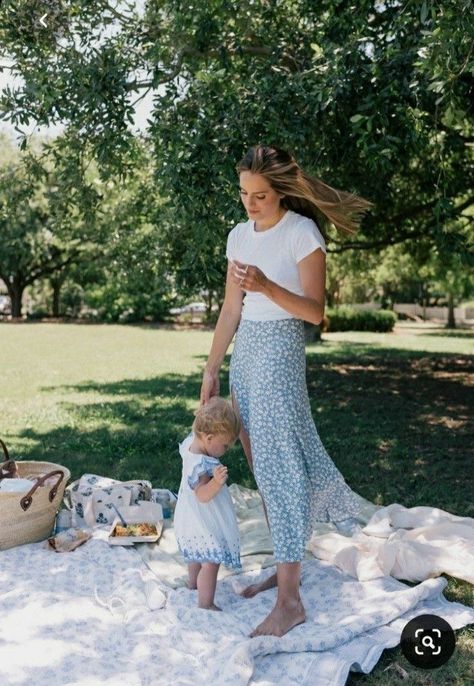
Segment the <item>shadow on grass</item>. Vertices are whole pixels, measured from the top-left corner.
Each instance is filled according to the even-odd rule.
[[[399,502],[406,506],[431,505],[462,515],[471,516],[474,512],[469,495],[472,484],[471,468],[473,433],[471,418],[474,402],[474,389],[470,380],[474,371],[474,359],[466,355],[450,355],[401,350],[394,351],[367,346],[363,349],[350,343],[328,352],[320,351],[307,353],[308,385],[314,417],[323,443],[350,485],[369,500],[383,505]]]
[[[350,486],[366,498],[381,505],[399,502],[406,506],[431,505],[462,515],[473,516],[470,456],[472,449],[472,428],[469,424],[474,399],[468,376],[474,371],[474,362],[468,355],[444,355],[405,350],[388,350],[366,344],[331,344],[311,348],[307,354],[307,379],[314,420],[324,445]],[[201,382],[201,373],[189,375],[170,374],[147,379],[129,379],[106,383],[89,382],[74,386],[63,386],[61,391],[88,394],[91,401],[84,404],[63,403],[70,418],[69,424],[46,433],[25,430],[22,435],[37,444],[24,457],[28,459],[45,459],[68,465],[74,479],[86,472],[100,473],[117,479],[148,478],[155,485],[177,490],[180,481],[181,463],[177,447],[190,430],[193,418],[192,410],[197,407]],[[239,443],[222,459],[229,466],[229,481],[256,488]],[[228,357],[221,373],[221,395],[228,396]]]
[[[198,374],[186,375],[171,374],[147,379],[126,379],[117,382],[103,383],[89,382],[73,386],[61,386],[62,393],[86,393],[92,400],[83,404],[65,402],[59,403],[71,419],[68,424],[45,433],[40,433],[31,429],[25,430],[19,435],[34,442],[34,447],[23,451],[23,459],[52,461],[65,465],[71,470],[71,479],[79,478],[82,474],[91,472],[122,480],[138,478],[148,479],[157,487],[166,487],[176,491],[179,487],[181,475],[181,460],[177,446],[189,432],[194,418],[193,411],[198,404],[202,376]],[[241,447],[238,443],[222,458],[229,468],[229,484],[235,481],[251,488],[257,488]],[[225,394],[226,380],[223,372],[220,391]],[[58,387],[42,389],[58,391]]]
[[[458,338],[467,339],[472,337],[474,341],[474,329],[469,329],[452,330],[432,331],[428,331],[421,334],[424,336],[434,336],[439,337]]]

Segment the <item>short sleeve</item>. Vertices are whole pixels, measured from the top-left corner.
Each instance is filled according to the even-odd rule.
[[[237,226],[232,229],[229,233],[227,238],[226,255],[227,259],[232,261],[236,259],[235,251],[236,237],[236,232]]]
[[[326,244],[324,239],[315,222],[308,218],[307,221],[304,221],[294,228],[293,253],[294,258],[297,263],[303,259],[314,251],[320,247],[326,255]]]
[[[188,477],[188,484],[190,488],[194,490],[198,483],[201,476],[205,474],[209,475],[211,478],[213,475],[213,471],[217,465],[219,467],[220,461],[215,458],[203,456],[200,460],[194,467],[191,474]]]

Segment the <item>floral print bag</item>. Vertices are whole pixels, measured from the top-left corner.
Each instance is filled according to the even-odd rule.
[[[151,501],[152,489],[151,482],[144,480],[132,480],[124,482],[93,474],[84,474],[80,479],[73,482],[67,487],[64,498],[65,505],[72,511],[72,518],[71,527],[87,526],[92,528],[97,525],[111,525],[116,516],[113,506],[117,507],[135,505],[141,500]]]

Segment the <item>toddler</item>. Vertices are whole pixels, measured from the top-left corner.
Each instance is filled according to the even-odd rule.
[[[205,609],[222,610],[214,604],[214,598],[219,567],[222,562],[228,568],[241,569],[240,554],[240,539],[237,521],[231,497],[226,482],[228,474],[227,468],[218,460],[236,440],[240,431],[240,421],[230,404],[221,397],[213,397],[196,411],[191,433],[179,446],[182,462],[182,475],[174,517],[174,527],[178,546],[188,565],[188,588],[198,590],[198,606]]]

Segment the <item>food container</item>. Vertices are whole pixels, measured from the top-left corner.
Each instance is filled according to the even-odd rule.
[[[126,522],[130,524],[146,523],[156,527],[157,533],[152,535],[142,536],[120,536],[112,535],[117,525],[122,526],[122,523],[118,515],[114,520],[111,527],[108,538],[109,545],[132,545],[136,543],[148,543],[158,541],[161,535],[163,527],[163,513],[161,505],[150,501],[143,501],[135,506],[120,507],[120,513]]]
[[[163,512],[163,517],[166,519],[172,519],[177,500],[177,497],[174,493],[167,489],[152,489],[152,493],[151,500],[156,503],[158,503],[162,506]]]

